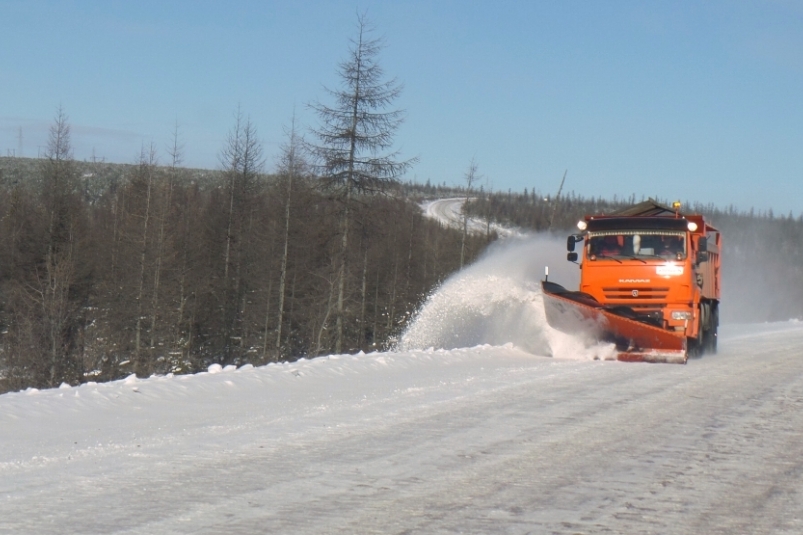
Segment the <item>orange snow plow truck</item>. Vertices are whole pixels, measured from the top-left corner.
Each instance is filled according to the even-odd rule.
[[[542,282],[547,323],[558,330],[583,336],[587,342],[607,342],[615,344],[618,360],[631,361],[686,363],[689,357],[716,352],[719,317],[721,234],[699,215],[681,214],[679,202],[670,208],[651,200],[608,215],[585,216],[577,225],[581,232],[568,237],[568,260],[579,264],[581,272],[579,291],[570,291],[546,279]]]

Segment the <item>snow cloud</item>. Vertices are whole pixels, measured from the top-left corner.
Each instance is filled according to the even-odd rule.
[[[455,274],[430,296],[398,344],[398,350],[425,349],[429,348],[450,349],[488,344],[496,346],[511,344],[534,354],[576,358],[605,358],[610,349],[601,347],[585,348],[580,340],[550,328],[546,322],[540,285],[545,265],[550,267],[550,279],[571,288],[578,284],[579,274],[576,266],[565,261],[565,241],[545,234],[538,234],[498,241],[492,245],[478,261]]]

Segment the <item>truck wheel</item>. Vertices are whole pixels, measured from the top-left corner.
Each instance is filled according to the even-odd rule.
[[[709,345],[710,309],[708,303],[701,303],[699,309],[700,324],[697,338],[688,338],[687,348],[689,358],[698,358],[708,351]]]
[[[711,308],[711,328],[710,330],[708,352],[712,354],[717,354],[718,330],[719,316],[718,311],[718,307],[716,303],[714,303]]]
[[[702,340],[701,349],[703,353],[710,354],[716,354],[717,350],[718,307],[716,303],[704,303],[701,308],[705,313],[703,317],[706,320],[703,326]]]

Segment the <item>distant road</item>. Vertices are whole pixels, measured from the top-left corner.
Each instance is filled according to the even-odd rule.
[[[425,202],[421,206],[424,213],[427,217],[438,220],[445,224],[454,228],[462,229],[463,225],[463,221],[462,206],[466,198],[455,198],[439,199]],[[495,232],[501,237],[510,237],[522,235],[519,230],[505,227],[496,223],[491,223],[490,227],[485,220],[477,218],[469,218],[467,225],[469,233],[474,234],[484,234],[490,231]]]

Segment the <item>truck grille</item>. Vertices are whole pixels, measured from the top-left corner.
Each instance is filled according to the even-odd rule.
[[[665,287],[603,287],[603,293],[605,298],[606,304],[613,305],[625,305],[633,308],[654,310],[665,306],[669,288]]]

